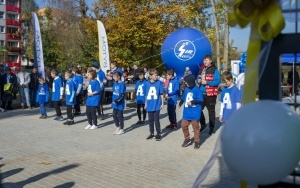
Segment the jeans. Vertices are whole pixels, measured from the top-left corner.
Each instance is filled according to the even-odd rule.
[[[54,106],[56,113],[56,115],[60,117],[61,115],[62,117],[61,108],[60,110],[61,102],[59,101],[53,101]]]
[[[201,105],[201,109],[202,107],[200,122],[201,126],[207,125],[206,124],[206,122],[205,117],[203,111],[206,106],[208,111],[209,117],[209,126],[212,130],[214,128],[215,122],[215,117],[216,119],[215,112],[216,98],[218,97],[214,96],[208,96],[205,94],[203,94],[203,103]]]
[[[161,132],[161,128],[160,124],[159,119],[160,110],[155,111],[149,112],[148,113],[149,123],[150,133],[153,134],[154,134],[154,123],[155,125],[155,126],[157,134],[160,134]]]
[[[66,106],[67,112],[67,116],[68,120],[73,120],[74,118],[73,110],[73,106],[69,105]]]
[[[45,103],[41,103],[39,104],[40,106],[40,112],[42,116],[47,116],[45,105]]]
[[[115,122],[117,128],[118,127],[121,129],[125,128],[124,127],[124,121],[123,114],[123,110],[121,110],[113,109],[113,118]]]
[[[29,94],[29,88],[27,87],[21,87],[20,85],[19,90],[21,102],[21,106],[24,106],[25,104],[25,100],[26,98],[26,103],[29,108],[31,106]]]
[[[175,125],[177,124],[176,111],[176,105],[168,104],[167,107],[167,111],[170,123],[170,124]]]
[[[36,104],[37,90],[38,89],[29,89],[30,101],[32,106],[35,106]]]
[[[86,113],[89,125],[93,125],[97,126],[97,117],[96,113],[97,109],[97,106],[86,106]]]

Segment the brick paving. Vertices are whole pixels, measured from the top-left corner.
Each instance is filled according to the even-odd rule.
[[[209,158],[213,150],[219,131],[209,137],[207,128],[201,135],[201,147],[198,151],[191,146],[182,149],[183,135],[181,129],[170,131],[163,129],[163,139],[159,141],[145,139],[149,135],[148,124],[141,126],[134,125],[137,121],[137,115],[133,104],[128,104],[124,114],[125,122],[125,135],[113,135],[115,128],[114,121],[110,115],[112,111],[109,104],[105,106],[105,113],[108,117],[98,122],[99,128],[95,130],[83,130],[87,123],[85,114],[75,118],[76,125],[68,126],[62,125],[63,122],[53,121],[54,109],[47,109],[49,118],[45,120],[39,119],[39,109],[27,110],[16,110],[0,113],[0,165],[3,187],[7,188],[14,187],[47,187],[64,188],[73,187],[96,188],[100,187],[121,188],[143,187],[147,188],[158,187],[162,188],[187,187],[192,186],[198,174]],[[220,156],[212,168],[202,187],[221,188],[227,188],[239,187],[238,179],[229,174]],[[162,128],[169,124],[165,107],[161,112],[161,122]],[[177,109],[177,120],[181,120],[181,109]],[[64,116],[66,116],[64,106],[63,108]],[[219,111],[219,103],[216,110]],[[84,106],[81,111],[85,111]]]

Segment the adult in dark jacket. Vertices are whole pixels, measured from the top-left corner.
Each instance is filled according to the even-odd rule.
[[[30,99],[32,107],[35,107],[36,105],[36,97],[39,84],[38,77],[39,79],[40,75],[37,70],[38,69],[34,67],[32,70],[32,72],[30,74],[30,78],[29,89]]]
[[[292,67],[290,71],[288,73],[288,77],[287,81],[290,86],[291,86],[290,90],[290,94],[292,95],[296,94],[294,95],[298,95],[298,85],[300,81],[298,72],[296,68],[297,67]]]
[[[9,67],[7,67],[4,75],[2,75],[0,79],[1,79],[0,84],[1,82],[1,87],[2,99],[1,97],[2,103],[2,108],[5,109],[9,110],[12,109],[11,105],[13,100],[17,99],[16,98],[17,84],[17,79],[16,75],[11,72],[11,68]],[[4,87],[6,83],[11,83],[12,85],[12,91],[10,92],[4,92]]]

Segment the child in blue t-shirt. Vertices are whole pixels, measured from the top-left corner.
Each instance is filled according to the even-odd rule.
[[[124,82],[121,81],[121,76],[122,76],[120,72],[115,72],[113,75],[114,82],[112,90],[113,93],[112,98],[113,117],[115,124],[117,128],[115,132],[113,134],[119,135],[124,134],[124,130],[123,132],[124,127],[124,123],[123,112],[125,104],[125,100],[124,99],[126,92],[126,87],[124,83]]]
[[[73,79],[72,78],[72,74],[70,71],[66,71],[65,74],[65,78],[66,82],[65,87],[65,97],[66,103],[67,117],[67,121],[62,124],[66,125],[70,125],[74,124],[74,119],[73,108],[76,103],[76,85]]]
[[[100,85],[97,79],[97,75],[96,71],[92,70],[91,69],[88,73],[88,77],[90,81],[89,84],[87,91],[87,97],[88,95],[86,102],[86,113],[88,121],[89,124],[84,128],[87,129],[97,129],[97,117],[96,113],[100,98]]]
[[[220,114],[219,118],[220,122],[221,122],[225,123],[229,118],[232,114],[234,112],[241,106],[242,97],[242,93],[241,92],[234,83],[233,77],[231,73],[232,72],[227,71],[222,74],[222,79],[224,80],[225,84],[225,86],[222,91],[220,99],[221,103]]]
[[[54,120],[61,121],[63,121],[63,118],[60,107],[61,105],[61,101],[63,98],[63,92],[64,88],[63,87],[63,83],[62,79],[58,76],[58,71],[54,69],[51,72],[51,77],[53,78],[52,89],[52,99],[53,103],[56,113],[56,118],[54,118]]]
[[[149,122],[150,134],[147,138],[147,140],[152,139],[154,136],[154,123],[155,125],[156,131],[157,133],[155,137],[156,140],[159,141],[161,140],[161,128],[159,118],[160,111],[163,107],[164,101],[163,92],[164,92],[163,88],[163,84],[162,82],[158,80],[158,74],[157,70],[153,69],[151,69],[149,73],[149,76],[150,80],[146,82],[145,87],[145,108],[148,113]]]
[[[194,142],[195,140],[194,148],[199,150],[200,146],[200,137],[199,122],[201,114],[198,112],[201,112],[201,104],[203,101],[203,94],[200,89],[200,88],[195,85],[195,76],[191,74],[188,75],[184,77],[184,82],[186,85],[181,100],[179,104],[179,108],[184,103],[183,115],[181,123],[182,129],[184,136],[184,141],[182,145],[182,147],[186,147],[190,145],[192,142],[190,138],[189,130],[189,126],[191,123],[194,133]]]
[[[170,125],[169,125],[165,128],[172,129],[176,129],[177,127],[176,108],[179,92],[179,84],[180,86],[179,80],[175,77],[174,76],[174,72],[171,68],[171,70],[168,70],[166,76],[169,81],[167,86],[166,91],[165,97],[167,100],[167,112],[169,117]]]
[[[39,84],[37,92],[36,102],[38,102],[40,107],[40,112],[41,114],[40,119],[45,119],[47,118],[47,114],[46,110],[45,105],[48,101],[49,99],[49,88],[45,81],[43,77],[40,77],[38,78]]]
[[[135,124],[145,124],[146,115],[145,104],[145,85],[146,81],[144,75],[144,71],[140,71],[139,74],[139,79],[141,79],[137,81],[135,87],[136,99],[137,109],[138,119],[139,119],[137,123]],[[143,116],[143,121],[141,118],[141,110],[142,108]]]
[[[75,82],[76,90],[76,97],[75,95],[76,100],[76,104],[74,106],[75,111],[74,116],[76,116],[81,115],[81,111],[80,106],[82,104],[83,88],[83,76],[81,75],[81,71],[78,69],[80,68],[74,67],[72,70],[73,75],[74,73],[73,80]]]

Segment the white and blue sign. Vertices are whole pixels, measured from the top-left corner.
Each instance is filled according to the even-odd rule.
[[[161,58],[167,69],[173,68],[178,78],[182,78],[186,67],[190,67],[190,69],[194,75],[197,75],[199,71],[199,67],[203,64],[203,59],[205,55],[212,55],[212,48],[210,43],[206,36],[197,29],[189,28],[185,28],[183,29],[179,29],[171,33],[165,40],[162,45],[161,52]]]

